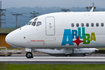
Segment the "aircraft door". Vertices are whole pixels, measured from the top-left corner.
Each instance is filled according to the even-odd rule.
[[[45,30],[46,34],[46,35],[50,36],[54,36],[55,34],[55,21],[54,17],[50,16],[51,17],[46,17],[46,32]]]

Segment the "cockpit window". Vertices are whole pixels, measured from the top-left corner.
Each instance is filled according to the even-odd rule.
[[[36,22],[33,22],[32,25],[35,26]]]
[[[37,23],[37,26],[40,26],[41,24],[41,22],[39,20]]]
[[[33,22],[28,22],[27,25],[31,25],[32,23]]]

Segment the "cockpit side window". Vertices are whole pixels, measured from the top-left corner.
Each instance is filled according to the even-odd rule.
[[[28,22],[27,25],[31,25],[32,23],[33,22]]]
[[[33,22],[32,25],[35,26],[36,22]]]
[[[39,20],[37,23],[37,26],[40,26],[41,24],[41,22]]]

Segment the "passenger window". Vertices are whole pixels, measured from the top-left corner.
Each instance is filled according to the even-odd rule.
[[[104,25],[104,23],[101,23],[102,28]]]
[[[77,23],[76,26],[79,27],[79,23]]]
[[[96,23],[96,27],[100,26],[99,25],[99,23]]]
[[[94,23],[91,23],[91,26],[94,27]]]
[[[37,26],[40,26],[41,24],[41,22],[37,22]]]
[[[71,27],[74,27],[74,23],[73,24],[72,22]]]
[[[89,23],[86,23],[86,27],[89,27]]]
[[[82,23],[81,26],[84,27],[84,23]]]
[[[36,22],[33,22],[32,25],[35,26]]]

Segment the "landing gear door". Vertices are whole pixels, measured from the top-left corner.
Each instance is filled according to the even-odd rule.
[[[54,36],[55,34],[55,21],[54,17],[50,16],[51,17],[46,17],[46,32],[45,30],[46,34],[46,35],[50,36]]]

